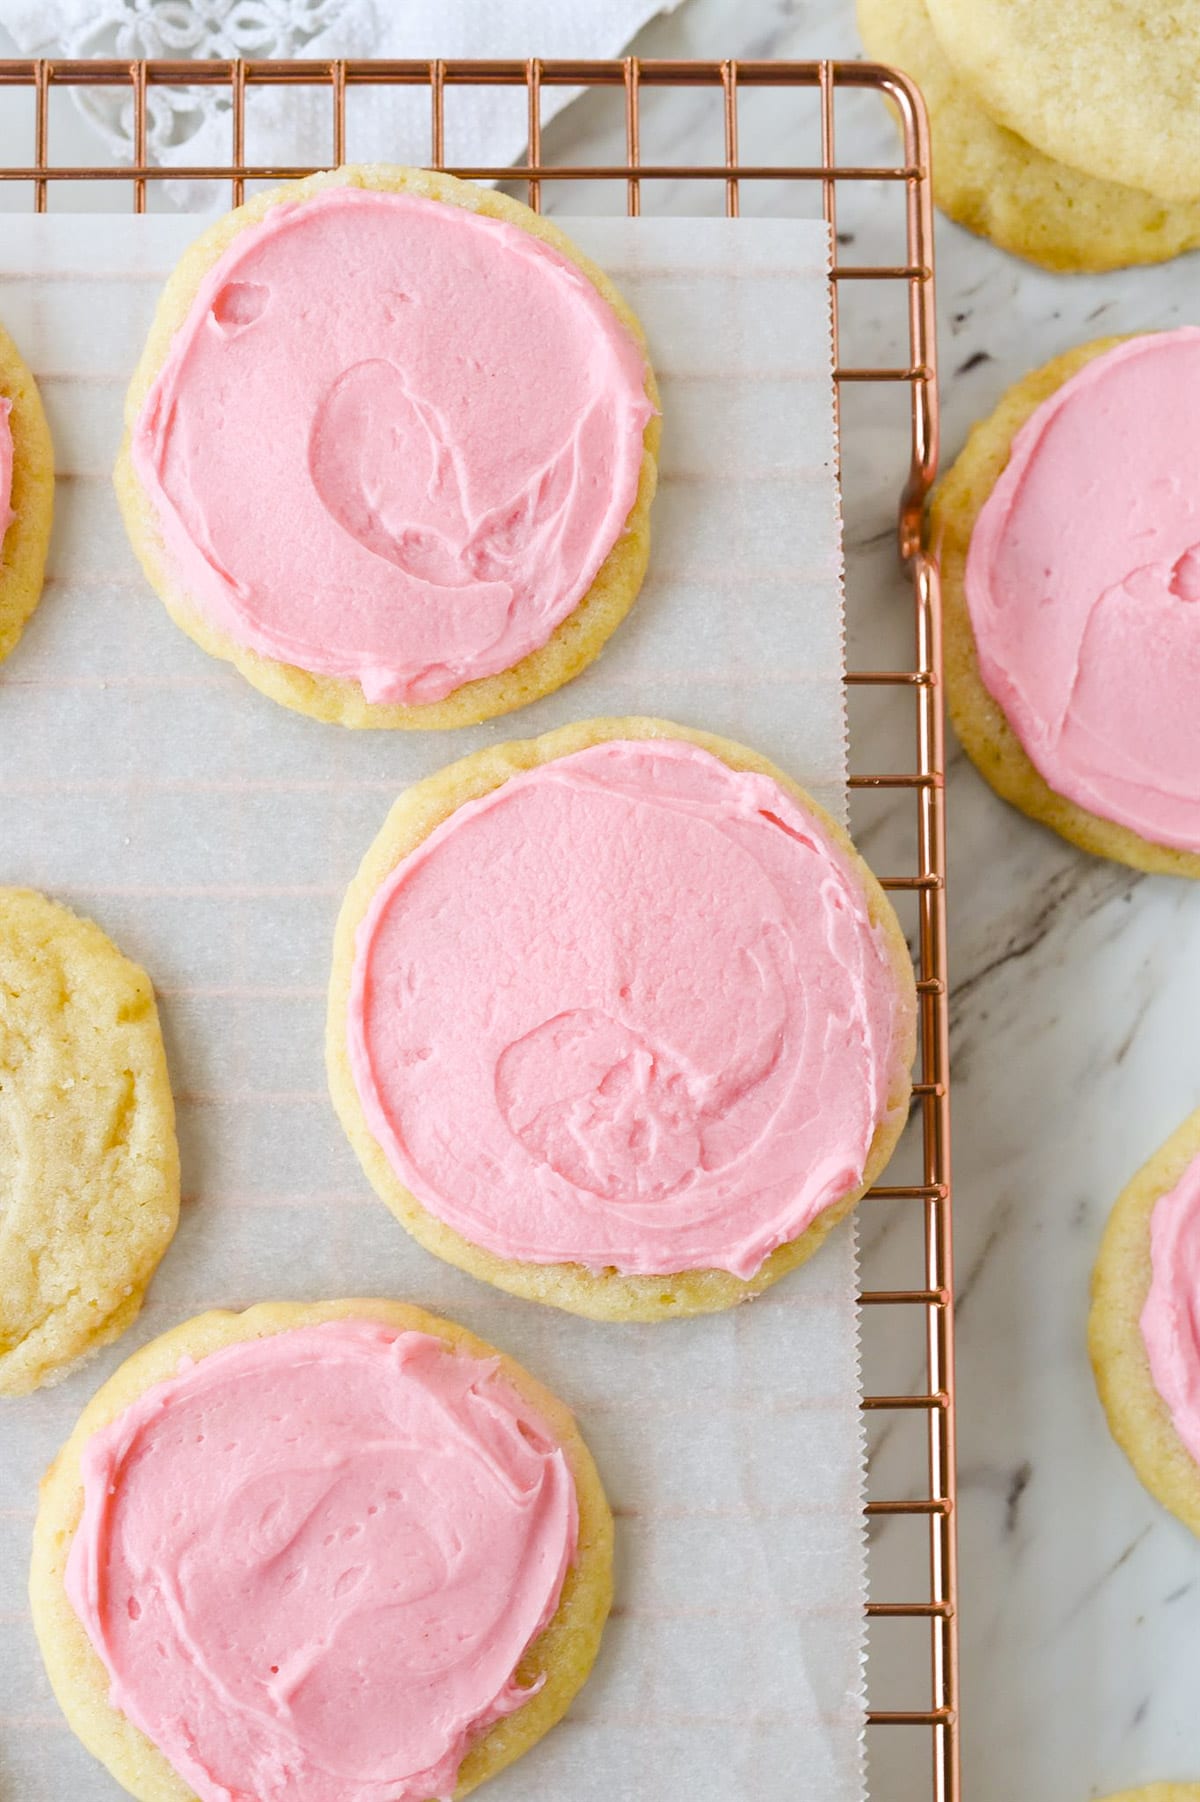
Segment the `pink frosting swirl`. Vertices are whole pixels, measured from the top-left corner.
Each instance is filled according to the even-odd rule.
[[[66,1567],[67,1594],[111,1680],[110,1701],[147,1735],[204,1802],[423,1802],[452,1793],[462,1757],[482,1731],[529,1699],[514,1674],[525,1651],[554,1614],[576,1546],[577,1508],[571,1468],[547,1425],[501,1375],[496,1364],[456,1354],[440,1339],[362,1319],[342,1319],[227,1346],[147,1391],[88,1442],[83,1457],[84,1509]]]
[[[335,187],[301,203],[280,204],[238,235],[208,274],[152,386],[132,435],[133,467],[156,512],[168,558],[185,593],[235,643],[318,674],[356,679],[370,702],[435,702],[468,680],[500,672],[543,644],[583,597],[622,531],[637,494],[649,404],[643,351],[577,266],[524,229],[416,195]]]
[[[1151,1217],[1152,1278],[1139,1322],[1155,1386],[1167,1407],[1176,1431],[1193,1458],[1200,1464],[1200,1161],[1199,1157],[1189,1165],[1173,1188],[1157,1199]]]
[[[1006,714],[1031,761],[1052,789],[1090,811],[1165,846],[1200,852],[1200,572],[1200,480],[1194,450],[1200,395],[1200,329],[1190,327],[1132,339],[1091,360],[1044,402],[1014,437],[1009,461],[979,514],[966,561],[966,593],[983,680]]]
[[[369,1126],[399,1177],[427,1209],[476,1245],[529,1264],[569,1261],[638,1275],[718,1267],[744,1277],[860,1182],[909,1019],[882,931],[871,923],[861,883],[822,825],[771,777],[736,771],[692,743],[609,741],[521,773],[446,819],[380,886],[358,938],[348,1022],[350,1063]]]

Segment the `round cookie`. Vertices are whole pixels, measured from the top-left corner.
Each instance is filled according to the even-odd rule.
[[[1014,437],[1040,406],[1087,363],[1123,343],[1123,337],[1109,337],[1076,347],[1027,375],[1007,391],[992,414],[975,426],[953,466],[937,484],[931,506],[932,537],[941,559],[944,612],[946,695],[951,719],[961,744],[986,780],[1004,799],[1084,850],[1148,872],[1200,877],[1200,854],[1153,843],[1128,827],[1100,817],[1053,790],[1033,764],[1003,710],[983,681],[965,589],[966,558],[977,519],[1008,461]]]
[[[24,1394],[120,1335],[137,1315],[148,1283],[175,1230],[179,1205],[179,1166],[172,1099],[152,988],[145,973],[121,954],[97,926],[35,892],[0,888],[0,1170],[5,1171],[7,1195],[0,1217],[0,1394]]]
[[[1099,271],[1166,260],[1200,244],[1200,203],[1169,203],[1118,182],[1096,178],[1050,158],[991,118],[944,53],[930,23],[926,0],[857,0],[859,30],[869,56],[903,69],[918,82],[928,106],[933,140],[933,178],[936,203],[951,219],[1013,253],[1056,271]]]
[[[397,1218],[426,1249],[504,1290],[597,1319],[651,1321],[718,1311],[750,1298],[808,1259],[878,1177],[890,1157],[906,1120],[915,1043],[915,993],[911,959],[894,909],[844,832],[800,787],[758,754],[724,739],[656,719],[634,717],[583,721],[531,740],[514,742],[471,755],[412,787],[398,799],[345,896],[335,936],[327,1035],[327,1065],[334,1104],[370,1181]],[[893,1040],[887,1072],[886,1108],[874,1127],[861,1176],[796,1237],[774,1248],[747,1278],[723,1268],[690,1268],[666,1274],[621,1273],[614,1267],[593,1268],[578,1262],[536,1262],[500,1255],[459,1232],[423,1205],[403,1182],[374,1133],[357,1086],[347,1041],[359,930],[388,875],[458,809],[492,794],[511,778],[600,745],[629,741],[664,740],[699,747],[731,770],[769,777],[813,817],[845,860],[873,932],[878,935],[894,997]]]
[[[144,1802],[191,1802],[192,1792],[152,1742],[109,1703],[109,1677],[67,1595],[65,1575],[70,1547],[83,1513],[82,1452],[91,1436],[122,1413],[148,1389],[177,1374],[182,1359],[200,1361],[225,1347],[323,1323],[354,1319],[380,1323],[396,1331],[434,1335],[459,1355],[495,1361],[503,1378],[552,1430],[573,1476],[578,1517],[576,1556],[564,1579],[556,1610],[518,1665],[517,1680],[524,1686],[542,1679],[542,1687],[514,1712],[496,1721],[471,1747],[460,1767],[455,1796],[460,1798],[525,1752],[561,1718],[592,1667],[611,1602],[612,1519],[596,1468],[568,1409],[518,1365],[455,1324],[390,1300],[366,1299],[308,1303],[264,1303],[241,1313],[215,1311],[193,1318],[146,1345],[125,1362],[93,1398],[43,1480],[34,1537],[29,1591],[34,1625],[53,1689],[74,1732],[126,1790]]]
[[[478,722],[520,707],[569,681],[591,662],[627,613],[640,588],[649,553],[649,513],[656,486],[660,425],[657,386],[647,362],[643,390],[652,410],[645,424],[635,498],[623,526],[585,593],[545,640],[507,668],[464,681],[437,699],[369,700],[359,680],[336,674],[319,674],[249,647],[202,610],[167,561],[159,520],[133,464],[132,437],[152,387],[211,270],[245,229],[258,225],[278,206],[294,208],[339,189],[406,194],[486,217],[527,233],[576,267],[643,353],[645,341],[641,326],[611,282],[555,225],[504,194],[433,172],[381,165],[348,166],[259,194],[211,227],[185,255],[167,284],[125,403],[126,432],[115,470],[116,491],[130,540],[146,575],[178,625],[207,652],[232,663],[251,684],[276,701],[315,718],[354,727],[449,728]],[[400,555],[361,520],[337,521],[388,563]],[[382,379],[373,375],[358,386],[353,404],[380,407],[369,393]],[[345,458],[345,433],[331,415],[330,454]],[[363,470],[362,480],[379,479],[376,469]],[[315,428],[308,456],[317,455]]]
[[[1196,71],[1200,48],[1200,0],[1032,0],[926,0],[934,29],[947,55],[992,117],[1050,157],[1106,180],[1125,183],[1170,201],[1200,198],[1200,115],[1195,102]]]
[[[53,514],[54,468],[53,445],[37,386],[11,338],[0,327],[0,402],[9,402],[7,425],[12,451],[10,506],[11,516],[0,540],[0,662],[13,650],[41,595]],[[3,524],[4,508],[0,504],[0,528]]]
[[[1155,1385],[1140,1322],[1152,1282],[1151,1221],[1157,1201],[1171,1191],[1200,1152],[1200,1109],[1187,1120],[1134,1177],[1119,1197],[1109,1217],[1093,1273],[1088,1334],[1090,1356],[1100,1397],[1112,1433],[1147,1490],[1196,1534],[1200,1534],[1200,1468],[1181,1440],[1167,1405]]]

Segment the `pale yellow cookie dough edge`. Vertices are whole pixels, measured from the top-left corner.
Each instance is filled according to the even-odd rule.
[[[371,1185],[413,1237],[432,1253],[505,1291],[599,1320],[647,1322],[714,1312],[746,1301],[807,1260],[876,1180],[892,1154],[906,1121],[915,1051],[916,1001],[912,961],[894,908],[842,828],[793,781],[763,757],[732,741],[652,717],[598,718],[567,726],[534,739],[514,741],[470,755],[408,789],[396,802],[346,894],[335,932],[326,1046],[329,1081],[335,1107]],[[768,774],[813,813],[848,858],[868,906],[870,921],[883,931],[907,1021],[889,1079],[887,1114],[875,1131],[861,1185],[823,1212],[800,1237],[779,1247],[749,1281],[720,1270],[698,1270],[658,1276],[595,1272],[573,1263],[539,1265],[502,1258],[467,1240],[430,1213],[399,1180],[370,1130],[353,1080],[346,1040],[346,1024],[357,931],[379,886],[393,868],[461,805],[492,791],[513,775],[607,740],[679,739],[701,746],[733,769]]]
[[[507,222],[542,240],[578,266],[644,350],[646,337],[638,320],[608,277],[549,221],[501,193],[429,171],[374,164],[345,166],[261,193],[217,222],[188,250],[168,280],[125,402],[125,431],[113,478],[128,537],[148,580],[178,626],[210,655],[232,663],[255,688],[279,703],[319,720],[356,728],[443,729],[473,724],[518,709],[565,684],[593,660],[629,611],[641,587],[649,555],[649,514],[657,483],[661,423],[656,379],[647,360],[646,391],[656,410],[643,431],[643,455],[637,494],[623,531],[584,597],[544,644],[509,669],[464,684],[440,701],[416,705],[368,702],[356,680],[314,674],[243,647],[205,618],[170,571],[155,513],[137,477],[130,454],[130,435],[154,380],[208,272],[240,232],[258,223],[277,204],[303,202],[337,187],[411,193]]]
[[[991,117],[941,49],[924,0],[857,0],[859,32],[869,56],[904,70],[919,84],[928,107],[933,145],[932,172],[935,202],[948,217],[1003,249],[1054,271],[1098,271],[1166,261],[1200,244],[1200,203],[1168,203],[1140,190],[1084,173],[1050,158]]]
[[[946,698],[952,723],[962,746],[985,779],[1002,798],[1084,850],[1143,871],[1200,878],[1200,855],[1158,845],[1125,827],[1096,816],[1053,790],[1033,765],[1001,707],[984,684],[965,592],[966,559],[975,522],[1007,463],[1014,436],[1043,402],[1089,361],[1123,343],[1123,337],[1107,337],[1076,347],[1024,377],[1008,390],[992,414],[974,427],[956,462],[935,488],[931,506],[932,545],[940,560],[942,579]]]
[[[1105,1798],[1103,1802],[1200,1802],[1200,1784],[1186,1783],[1155,1782],[1145,1786],[1116,1793]]]
[[[0,1396],[21,1396],[61,1378],[124,1332],[141,1310],[146,1290],[176,1230],[181,1199],[174,1103],[151,979],[96,924],[35,890],[0,888],[0,971],[6,944],[20,960],[53,965],[59,1011],[67,1026],[56,1035],[58,1016],[40,1010],[28,1018],[21,994],[8,997],[0,1024],[0,1077],[10,1028],[13,1044],[31,1043],[42,1082],[32,1097],[24,1097],[23,1073],[9,1074],[10,1106],[30,1100],[39,1130],[19,1121],[19,1152],[9,1173],[11,1190],[0,1230]],[[84,1166],[75,1116],[113,1099],[96,1081],[97,1071],[109,1078],[124,1072],[129,1090],[101,1156],[91,1146]],[[45,1256],[51,1234],[58,1257]]]
[[[1113,1437],[1125,1453],[1146,1490],[1200,1536],[1200,1470],[1178,1436],[1167,1407],[1155,1387],[1139,1322],[1151,1284],[1151,1218],[1157,1199],[1172,1188],[1200,1152],[1200,1113],[1197,1109],[1141,1169],[1119,1196],[1107,1223],[1093,1273],[1088,1335],[1089,1350],[1097,1387]]]
[[[9,422],[13,448],[11,507],[15,516],[6,529],[0,551],[0,663],[13,651],[42,594],[53,515],[54,491],[54,454],[52,440],[38,387],[11,337],[0,327],[0,395],[12,401]]]
[[[462,1797],[524,1753],[560,1719],[592,1668],[611,1603],[613,1524],[597,1469],[568,1408],[517,1364],[454,1323],[392,1300],[373,1298],[309,1303],[264,1302],[241,1313],[212,1311],[190,1319],[146,1345],[124,1362],[93,1398],[43,1480],[34,1536],[29,1592],[35,1630],[52,1687],[72,1730],[128,1792],[144,1802],[195,1802],[194,1794],[150,1740],[108,1703],[108,1676],[69,1602],[63,1582],[67,1558],[82,1512],[81,1454],[88,1439],[149,1388],[175,1374],[181,1358],[201,1359],[221,1347],[335,1319],[367,1317],[398,1329],[436,1335],[460,1354],[476,1358],[498,1357],[504,1376],[546,1419],[564,1448],[576,1485],[579,1519],[577,1560],[565,1580],[558,1610],[517,1668],[524,1685],[544,1675],[544,1686],[516,1713],[496,1723],[467,1754],[454,1797]]]

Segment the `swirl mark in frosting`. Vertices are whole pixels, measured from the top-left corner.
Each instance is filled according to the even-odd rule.
[[[1132,339],[1089,361],[1042,405],[1015,436],[1009,461],[979,514],[967,553],[966,594],[984,683],[1003,708],[1032,763],[1052,788],[1091,812],[1165,846],[1200,851],[1200,608],[1200,489],[1192,448],[1200,396],[1200,329],[1190,328]]]
[[[438,701],[464,682],[506,669],[543,644],[583,598],[622,531],[637,494],[649,404],[643,351],[578,267],[529,233],[487,216],[413,195],[342,187],[277,207],[237,236],[207,276],[162,365],[131,435],[133,467],[156,512],[168,558],[193,602],[236,643],[319,674],[357,679],[368,701]]]
[[[611,1201],[630,1188],[638,1201],[663,1199],[691,1175],[701,1157],[697,1113],[684,1072],[663,1051],[656,1052],[632,1029],[595,1010],[577,1009],[549,1020],[506,1048],[497,1064],[496,1093],[507,1124],[533,1157],[579,1188]]]
[[[203,1801],[418,1802],[452,1793],[462,1758],[480,1734],[535,1693],[514,1678],[523,1653],[553,1616],[577,1544],[575,1481],[548,1427],[489,1362],[457,1355],[439,1338],[348,1318],[227,1346],[146,1392],[88,1442],[83,1457],[84,1509],[66,1567],[67,1593],[111,1679],[111,1702],[152,1740]]]
[[[875,1129],[888,1115],[888,1079],[907,1020],[885,944],[842,850],[773,778],[733,770],[699,746],[677,741],[608,741],[518,774],[445,820],[382,884],[360,929],[347,1026],[352,1071],[369,1126],[401,1180],[438,1219],[500,1256],[533,1263],[571,1262],[645,1275],[718,1267],[744,1277],[860,1181]]]
[[[232,281],[222,287],[212,302],[211,319],[215,328],[222,336],[227,337],[255,323],[264,314],[270,298],[270,289],[262,283]]]
[[[575,445],[571,443],[513,493],[477,520],[469,518],[464,499],[467,477],[437,409],[410,394],[401,369],[384,359],[362,361],[339,377],[321,403],[313,423],[309,462],[314,489],[330,517],[364,548],[433,587],[457,589],[479,585],[495,583],[499,632],[516,603],[529,600],[530,567],[554,564],[561,575],[561,538],[576,471]]]

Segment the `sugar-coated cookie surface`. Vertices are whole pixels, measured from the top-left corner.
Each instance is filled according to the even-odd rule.
[[[0,662],[13,650],[41,595],[53,513],[54,477],[53,445],[36,382],[9,335],[0,326]]]
[[[634,601],[646,566],[659,437],[657,392],[640,326],[609,280],[550,223],[501,193],[430,172],[376,165],[344,168],[259,195],[213,226],[185,256],[168,283],[129,394],[115,481],[128,532],[148,577],[183,630],[273,698],[312,716],[352,726],[452,727],[514,709],[571,679],[594,657]]]
[[[1200,199],[1200,111],[1196,105],[1196,70],[1200,47],[1200,0],[1024,0],[926,0],[934,27],[944,50],[994,118],[1052,158],[1109,181],[1124,182],[1170,201]]]
[[[1118,1199],[1108,1221],[1093,1274],[1088,1344],[1098,1389],[1112,1433],[1150,1493],[1195,1532],[1200,1535],[1200,1466],[1182,1439],[1169,1406],[1156,1383],[1146,1334],[1156,1335],[1163,1320],[1147,1320],[1147,1306],[1156,1277],[1153,1250],[1155,1207],[1186,1181],[1195,1192],[1200,1180],[1195,1166],[1200,1155],[1200,1114],[1197,1110],[1135,1176]],[[1161,1342],[1156,1344],[1156,1356],[1162,1356]]]
[[[968,560],[978,523],[1009,465],[1023,428],[1036,429],[1035,415],[1095,359],[1123,350],[1130,341],[1107,337],[1069,351],[1014,384],[991,415],[974,427],[962,452],[935,490],[932,505],[933,540],[940,548],[943,579],[947,699],[955,731],[980,772],[1005,799],[1086,850],[1149,871],[1200,877],[1200,855],[1085,806],[1053,787],[1034,762],[1006,710],[984,679],[968,590]],[[1164,742],[1191,757],[1184,674],[1191,665],[1191,617],[1175,590],[1190,581],[1187,552],[1159,578],[1155,562],[1129,591],[1114,568],[1111,592],[1103,597],[1107,621],[1121,627],[1123,616],[1143,609],[1146,626],[1140,663],[1153,654],[1163,666],[1164,685],[1151,697],[1145,669],[1114,659],[1105,718],[1122,723],[1119,738],[1109,729],[1095,743],[1131,741],[1143,765],[1130,773],[1143,786],[1155,777],[1145,746]],[[1154,495],[1130,477],[1125,461],[1112,458],[1104,434],[1094,440],[1094,452],[1113,491],[1113,508],[1144,504],[1154,530]],[[1060,547],[1086,527],[1086,513],[1059,500],[1055,517],[1063,526]],[[1153,701],[1142,732],[1130,725],[1129,709],[1148,697]],[[1181,551],[1189,535],[1182,512],[1170,527]],[[1188,490],[1175,483],[1171,507],[1189,507]],[[1159,770],[1167,798],[1180,770]],[[1127,813],[1129,782],[1124,778],[1117,810]],[[1180,385],[1172,406],[1186,403],[1189,390]],[[1183,807],[1190,789],[1186,781],[1174,798]],[[1048,618],[1035,612],[1031,626],[1041,632]],[[1145,553],[1148,563],[1160,555],[1152,538]],[[1175,626],[1183,631],[1186,642],[1178,642]],[[1025,597],[1037,592],[1031,580]]]
[[[1169,259],[1200,243],[1200,203],[1168,202],[1117,181],[1104,180],[1050,158],[991,117],[941,47],[930,20],[926,0],[857,0],[858,23],[866,52],[878,61],[900,67],[918,82],[928,106],[933,140],[933,179],[936,202],[949,217],[1009,251],[1054,270],[1098,271]]]
[[[32,890],[0,889],[0,1167],[5,1173],[5,1205],[0,1211],[0,1394],[23,1394],[118,1336],[137,1315],[148,1283],[175,1230],[179,1204],[179,1169],[172,1099],[152,988],[144,972],[122,955],[98,927]]]
[[[809,1256],[886,1164],[906,1118],[916,1031],[912,964],[893,909],[839,827],[781,772],[746,748],[656,719],[594,720],[472,755],[408,790],[397,803],[347,894],[336,932],[326,1052],[334,1102],[370,1180],[399,1219],[426,1248],[504,1289],[599,1318],[654,1320],[724,1308],[755,1294]]]
[[[29,1584],[34,1625],[54,1691],[76,1735],[141,1802],[191,1802],[229,1793],[202,1782],[198,1791],[110,1699],[108,1674],[68,1594],[91,1577],[71,1550],[82,1523],[95,1552],[94,1509],[106,1509],[108,1570],[125,1617],[113,1616],[112,1655],[120,1652],[126,1696],[156,1707],[153,1670],[136,1671],[137,1628],[156,1619],[156,1577],[112,1555],[121,1529],[133,1552],[160,1510],[137,1461],[159,1460],[167,1470],[171,1508],[188,1514],[188,1493],[169,1484],[204,1458],[194,1442],[194,1396],[207,1395],[214,1460],[239,1432],[238,1393],[274,1374],[273,1400],[233,1479],[224,1464],[220,1506],[242,1523],[238,1534],[222,1534],[220,1518],[201,1509],[191,1526],[205,1547],[188,1568],[188,1608],[168,1610],[169,1634],[204,1634],[218,1617],[229,1622],[213,1643],[225,1703],[208,1713],[203,1680],[182,1697],[185,1761],[231,1757],[241,1735],[267,1757],[240,1779],[263,1802],[294,1794],[293,1779],[305,1781],[304,1795],[366,1798],[390,1775],[388,1794],[411,1798],[395,1769],[397,1739],[434,1742],[447,1724],[435,1706],[448,1683],[461,1700],[464,1665],[478,1676],[479,1633],[403,1670],[410,1632],[437,1635],[427,1604],[436,1595],[462,1610],[462,1586],[434,1579],[438,1556],[460,1557],[463,1536],[482,1530],[483,1498],[502,1507],[508,1544],[518,1515],[540,1546],[553,1531],[568,1481],[575,1502],[574,1549],[547,1619],[513,1668],[502,1644],[488,1681],[510,1709],[472,1735],[452,1788],[457,1799],[515,1760],[560,1719],[592,1667],[611,1600],[612,1519],[595,1466],[568,1409],[515,1363],[454,1324],[400,1303],[375,1298],[314,1303],[265,1303],[241,1313],[211,1312],[188,1321],[139,1350],[96,1394],[43,1481]],[[423,1469],[396,1433],[399,1386],[439,1368],[455,1393],[437,1391],[436,1406],[466,1409],[451,1445],[428,1452]],[[327,1398],[343,1395],[357,1436],[340,1460],[321,1459],[289,1484],[268,1481],[270,1458],[312,1455]],[[467,1451],[484,1406],[498,1469],[510,1455],[525,1460],[538,1508],[525,1517],[519,1491],[504,1490]],[[476,1544],[468,1548],[467,1595],[485,1609],[495,1640],[509,1634],[514,1614],[492,1594],[498,1574]],[[307,1660],[287,1666],[300,1650],[288,1637],[306,1610],[343,1623]],[[325,1358],[361,1359],[372,1340],[380,1376],[338,1386]],[[530,1585],[549,1594],[547,1572],[537,1562],[505,1582],[518,1600]],[[477,1501],[459,1519],[453,1477],[466,1456]],[[381,1572],[399,1556],[410,1574],[387,1602]],[[313,1418],[295,1403],[306,1365],[312,1367]],[[102,1478],[132,1448],[133,1460],[108,1495]],[[277,1560],[293,1551],[298,1576],[278,1587]],[[292,1743],[270,1761],[271,1734],[284,1721]],[[368,1598],[356,1611],[347,1598],[365,1580]],[[337,1745],[339,1768],[326,1770],[318,1758]],[[192,1714],[205,1723],[201,1740],[187,1739]],[[116,1440],[108,1430],[117,1419],[130,1425]],[[463,1360],[472,1384],[454,1386]],[[508,1412],[524,1429],[508,1440]],[[177,1663],[165,1680],[179,1691]],[[364,1434],[364,1408],[377,1422]],[[444,1771],[436,1793],[450,1793]]]

